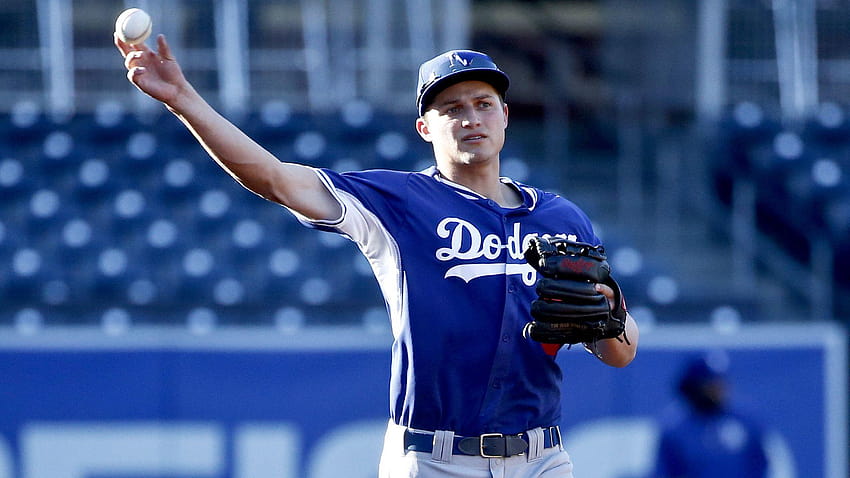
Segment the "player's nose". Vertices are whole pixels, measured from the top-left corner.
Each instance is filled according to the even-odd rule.
[[[481,124],[479,114],[473,110],[474,111],[467,112],[461,123],[463,127],[473,127],[477,126]]]

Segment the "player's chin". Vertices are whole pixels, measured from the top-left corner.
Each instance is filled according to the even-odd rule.
[[[493,160],[494,158],[498,158],[498,154],[494,154],[493,150],[486,148],[465,148],[458,151],[455,157],[458,163],[469,165],[481,164]]]

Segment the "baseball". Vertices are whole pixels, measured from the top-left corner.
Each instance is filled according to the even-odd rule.
[[[152,30],[152,22],[148,13],[138,8],[131,8],[122,12],[118,17],[116,21],[115,30],[121,40],[132,45],[143,43],[149,36]]]

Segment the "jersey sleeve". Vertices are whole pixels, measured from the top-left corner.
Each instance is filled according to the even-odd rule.
[[[381,170],[340,173],[327,169],[317,169],[316,171],[324,185],[341,207],[340,217],[329,220],[314,220],[294,213],[301,223],[308,227],[342,234],[362,246],[379,231],[396,229],[402,225],[405,219],[407,203],[404,192],[409,173]]]

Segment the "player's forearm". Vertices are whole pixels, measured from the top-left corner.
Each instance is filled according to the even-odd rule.
[[[283,205],[308,218],[320,220],[336,220],[341,213],[340,206],[321,182],[314,169],[304,165],[282,162],[266,150],[216,111],[187,83],[181,94],[168,107],[187,127],[216,162],[242,185],[253,192],[269,200]]]
[[[182,94],[168,107],[187,127],[213,159],[226,171],[244,186],[255,193],[275,201],[273,179],[276,175],[272,172],[280,165],[276,158],[216,111],[188,84]]]
[[[608,365],[615,367],[625,367],[635,358],[639,339],[639,330],[636,323],[629,313],[627,317],[624,334],[617,338],[601,340],[597,344],[598,355],[602,361]]]

